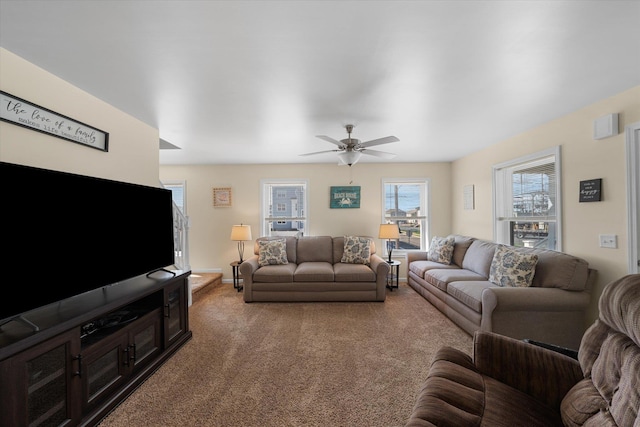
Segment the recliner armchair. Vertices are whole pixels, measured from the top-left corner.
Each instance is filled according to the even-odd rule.
[[[599,318],[584,334],[578,352],[578,361],[561,353],[527,342],[488,332],[477,331],[474,335],[473,357],[451,347],[443,347],[436,354],[406,426],[510,426],[600,426],[637,427],[640,423],[640,274],[626,276],[607,285],[599,300]]]

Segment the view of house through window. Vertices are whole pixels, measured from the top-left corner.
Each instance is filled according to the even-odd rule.
[[[530,156],[502,164],[494,167],[495,221],[496,241],[500,243],[523,247],[540,247],[555,250],[560,250],[560,235],[559,210],[561,205],[560,198],[559,147]]]
[[[426,250],[426,245],[428,234],[428,218],[427,211],[428,189],[428,179],[384,179],[382,183],[383,189],[383,223],[391,223],[398,224],[400,231],[400,238],[392,243],[394,252],[398,250]]]
[[[261,214],[263,218],[261,236],[302,236],[307,232],[308,226],[306,217],[307,205],[307,182],[299,180],[264,180],[261,182],[262,194],[262,201]]]

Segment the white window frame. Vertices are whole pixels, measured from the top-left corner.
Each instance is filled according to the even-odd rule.
[[[309,212],[308,205],[308,198],[309,184],[307,179],[264,179],[260,181],[261,211],[260,210],[261,219],[261,236],[271,236],[271,228],[267,225],[271,222],[296,221],[301,221],[304,225],[303,229],[298,231],[303,235],[308,235],[309,226],[308,213]],[[274,213],[269,212],[269,196],[274,193],[270,190],[275,186],[302,186],[304,192],[302,206],[303,215],[299,217],[295,216],[290,217],[274,216]],[[272,200],[273,209],[275,207]]]
[[[172,198],[177,207],[181,210],[182,214],[186,216],[187,214],[187,188],[185,180],[172,180],[168,181],[160,181],[163,187],[172,191]],[[175,195],[179,193],[173,190],[176,189],[180,189],[182,194],[181,200]],[[178,200],[178,202],[175,201]]]
[[[420,223],[421,234],[420,237],[420,249],[411,249],[393,248],[393,254],[404,256],[409,252],[424,251],[428,250],[428,243],[430,240],[430,231],[431,225],[430,221],[431,193],[430,189],[431,181],[429,178],[382,178],[381,183],[381,225],[390,221],[390,217],[386,216],[386,186],[396,184],[400,185],[405,184],[421,185],[420,209],[421,215],[414,217],[410,219],[417,219]],[[388,252],[385,241],[383,253],[385,257],[388,256]]]
[[[513,206],[513,192],[511,175],[513,171],[521,170],[538,164],[555,163],[555,191],[556,195],[555,206],[556,213],[554,217],[526,217],[524,221],[528,219],[555,223],[555,246],[552,250],[562,251],[562,195],[561,152],[560,145],[498,164],[493,166],[492,180],[493,206],[494,242],[510,245],[509,223],[513,220],[507,217],[503,217],[498,213],[510,210],[507,206]]]

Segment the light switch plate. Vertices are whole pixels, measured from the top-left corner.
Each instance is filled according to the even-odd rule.
[[[617,248],[617,235],[605,234],[601,234],[600,236],[599,234],[600,247],[605,248]]]

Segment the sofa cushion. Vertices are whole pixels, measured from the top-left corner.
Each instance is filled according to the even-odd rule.
[[[450,265],[453,254],[454,246],[454,241],[455,241],[453,237],[438,237],[436,236],[432,238],[431,243],[429,247],[428,256],[428,260],[440,263],[446,265]]]
[[[286,243],[285,239],[276,239],[272,240],[259,241],[259,254],[258,263],[260,266],[273,265],[279,265],[288,264],[288,261],[286,251]]]
[[[336,282],[376,282],[376,274],[369,266],[362,264],[336,263],[338,264],[334,264],[334,273]]]
[[[454,249],[452,257],[452,264],[462,267],[464,257],[469,247],[476,238],[466,236],[456,235],[451,235],[454,239]]]
[[[589,267],[587,261],[581,258],[553,250],[522,248],[516,248],[516,250],[525,252],[532,251],[538,256],[538,262],[532,286],[549,288],[550,287],[568,290],[583,291],[588,283]]]
[[[464,269],[470,270],[481,275],[486,279],[488,279],[491,265],[497,244],[492,242],[481,240],[474,240],[470,245],[465,255],[462,265]]]
[[[370,260],[370,240],[369,238],[353,236],[344,236],[344,246],[343,255],[341,261],[342,263],[357,264],[369,264]]]
[[[298,238],[297,249],[297,263],[299,264],[307,262],[325,262],[333,265],[333,240],[331,236],[303,236]]]
[[[328,262],[305,262],[298,264],[298,265],[294,273],[294,282],[313,282],[334,281],[334,272],[333,265]]]
[[[468,270],[456,268],[457,269],[433,269],[426,272],[424,277],[427,282],[446,292],[447,290],[447,284],[456,281],[486,281],[488,278]]]
[[[260,267],[253,273],[253,282],[264,282],[273,283],[282,282],[289,283],[293,282],[293,276],[296,269],[296,264],[290,263],[283,265],[269,265]]]
[[[446,291],[448,294],[460,302],[478,313],[482,313],[482,294],[485,289],[498,286],[489,281],[456,281],[448,284]]]
[[[498,245],[495,251],[493,259],[490,268],[489,280],[494,283],[500,286],[521,287],[527,287],[531,286],[535,272],[538,260],[538,256],[534,253],[526,253],[513,250],[503,245]]]
[[[420,277],[420,278],[424,278],[425,272],[432,269],[459,269],[459,267],[452,264],[448,265],[441,264],[433,261],[428,261],[421,260],[417,261],[412,261],[409,265],[409,270]]]

